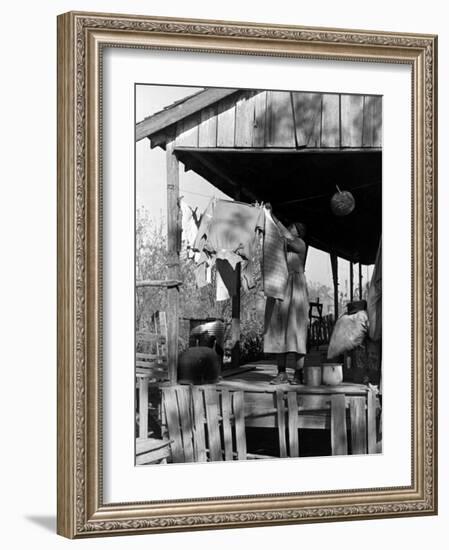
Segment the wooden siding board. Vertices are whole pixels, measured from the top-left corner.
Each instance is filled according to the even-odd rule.
[[[382,116],[382,97],[378,96],[364,96],[363,115],[363,128],[362,147],[381,147]]]
[[[235,147],[251,147],[253,143],[254,126],[255,106],[254,94],[244,93],[239,99],[236,104],[235,125]]]
[[[359,95],[351,95],[341,94],[341,147],[362,147],[363,123],[363,96]]]
[[[374,104],[374,119],[375,121],[373,129],[373,147],[382,147],[382,97],[375,97]]]
[[[199,126],[200,122],[200,113],[198,112],[181,121],[178,122],[176,128],[176,137],[175,146],[181,146],[198,147]]]
[[[292,92],[292,98],[294,113],[296,136],[296,142],[299,147],[320,147],[322,94],[318,93]]]
[[[291,96],[289,92],[267,91],[266,140],[267,147],[295,147],[295,130]]]
[[[199,147],[216,147],[217,141],[217,106],[216,104],[202,110],[200,114],[200,118],[199,133],[198,139]]]
[[[234,98],[227,98],[219,102],[217,109],[217,147],[234,147],[235,121],[235,102]]]
[[[265,147],[266,119],[267,97],[267,92],[263,91],[258,93],[254,98],[254,122],[253,145],[255,147]]]
[[[340,126],[339,105],[340,99],[338,94],[323,94],[322,99],[321,131],[321,147],[331,147],[335,148],[340,147]]]

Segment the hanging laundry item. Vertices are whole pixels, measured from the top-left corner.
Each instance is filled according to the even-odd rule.
[[[369,325],[369,331],[368,333],[371,340],[376,341],[380,340],[382,336],[382,244],[380,240],[375,262],[375,264],[368,291],[367,306]]]
[[[222,301],[230,299],[230,296],[225,284],[217,268],[216,275],[216,301]]]
[[[237,285],[238,287],[237,279],[238,271],[232,267],[227,260],[218,259],[216,260],[217,274],[223,282],[226,288],[229,297],[234,297],[237,293]]]
[[[216,264],[217,269],[216,274],[216,291],[217,301],[221,301],[229,299],[237,294],[238,274],[237,268],[234,270],[227,260],[216,259]],[[251,290],[256,286],[254,270],[254,261],[241,261],[241,272],[240,274],[242,286],[245,291]]]
[[[248,291],[255,288],[256,284],[255,267],[256,258],[248,261],[241,261],[241,279],[242,285],[245,291]]]
[[[211,225],[217,199],[213,197],[209,203],[201,218],[195,240],[192,248],[196,251],[203,251],[205,244],[207,241],[209,230],[209,226]]]
[[[264,213],[262,208],[238,202],[223,200],[213,200],[204,213],[200,225],[195,243],[195,249],[201,252],[200,262],[204,260],[214,263],[215,259],[227,260],[233,269],[242,260],[253,260],[255,256],[257,239],[257,230],[262,231],[264,224]]]
[[[211,269],[206,263],[202,263],[195,268],[194,272],[196,284],[198,288],[202,288],[212,281],[210,281],[210,273]]]
[[[183,238],[185,242],[187,250],[187,257],[191,259],[198,259],[199,255],[193,250],[200,223],[198,217],[197,208],[194,209],[181,198],[180,205],[182,216],[182,230]]]
[[[281,300],[283,300],[285,295],[289,275],[288,270],[286,248],[286,242],[291,239],[291,233],[277,220],[275,222],[269,209],[265,208],[265,225],[263,247],[263,287],[265,296]]]

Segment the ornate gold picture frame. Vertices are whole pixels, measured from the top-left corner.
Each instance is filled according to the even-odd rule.
[[[428,515],[437,514],[437,236],[436,232],[437,136],[437,36],[214,21],[70,12],[58,17],[58,534],[72,538],[112,535],[272,525],[312,522]],[[104,235],[103,220],[103,55],[106,48],[151,51],[201,52],[205,55],[215,54],[300,59],[405,65],[411,69],[411,221],[411,310],[409,314],[412,330],[410,411],[411,447],[410,460],[411,480],[410,485],[317,491],[266,493],[262,480],[260,494],[154,499],[149,488],[147,501],[106,502],[104,498],[103,389],[103,312],[104,308],[102,247]],[[196,463],[188,468],[205,467]]]

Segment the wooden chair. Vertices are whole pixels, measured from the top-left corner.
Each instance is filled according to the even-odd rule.
[[[220,389],[215,386],[167,386],[162,389],[165,420],[171,444],[172,462],[190,462],[223,461],[255,458],[247,454],[245,426],[244,403],[244,392]]]
[[[302,395],[295,391],[289,391],[277,390],[275,396],[280,453],[280,457],[298,457],[300,452],[299,428],[307,428],[328,427],[330,431],[332,455],[348,455],[348,442],[347,431],[349,427],[351,440],[351,454],[370,454],[378,452],[376,424],[376,397],[374,391],[368,390],[367,395],[357,396],[347,396],[337,393],[327,396],[323,395],[319,396]]]
[[[158,311],[152,314],[150,331],[136,331],[136,368],[138,374],[148,374],[157,381],[168,380],[167,353],[167,328],[166,313],[162,311]]]

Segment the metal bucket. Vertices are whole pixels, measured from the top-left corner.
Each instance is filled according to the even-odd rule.
[[[305,385],[313,387],[320,386],[322,382],[322,369],[321,365],[309,365],[304,367],[304,381]]]
[[[322,372],[323,383],[326,385],[338,385],[342,383],[343,379],[343,367],[341,363],[328,363],[323,365]]]

